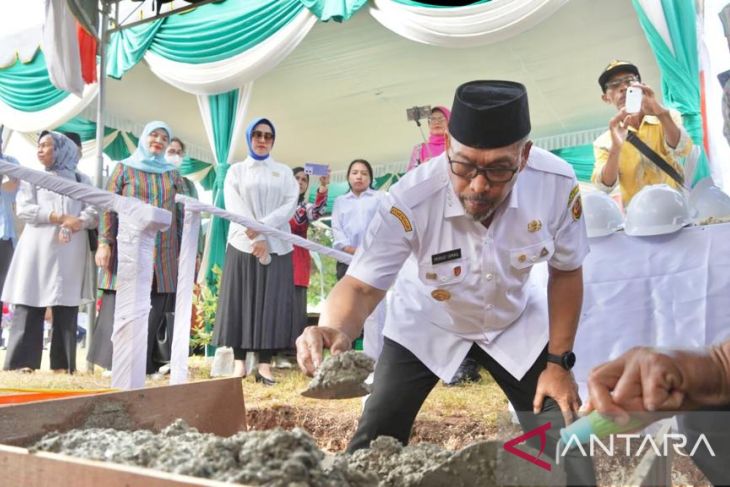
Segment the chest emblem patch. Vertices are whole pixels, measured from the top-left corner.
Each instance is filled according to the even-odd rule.
[[[527,227],[529,232],[534,233],[538,231],[542,228],[542,222],[538,219],[536,219],[529,222]]]
[[[444,289],[437,289],[431,292],[431,294],[434,299],[438,301],[445,301],[451,298],[451,293],[448,291]]]

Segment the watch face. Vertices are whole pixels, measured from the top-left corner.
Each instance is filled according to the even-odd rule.
[[[563,356],[562,358],[564,367],[569,370],[572,369],[575,364],[576,360],[576,358],[575,353],[571,352],[566,352]]]

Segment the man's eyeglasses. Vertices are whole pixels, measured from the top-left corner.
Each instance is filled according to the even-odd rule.
[[[510,182],[519,169],[517,168],[491,167],[482,168],[474,164],[465,162],[452,160],[447,150],[446,154],[452,173],[460,177],[470,180],[476,178],[478,174],[482,174],[490,184],[502,184]]]
[[[612,90],[617,89],[624,85],[630,85],[636,83],[640,81],[636,76],[632,75],[616,79],[610,81],[605,84],[606,88]]]
[[[273,138],[273,133],[269,132],[259,131],[253,131],[252,134],[252,138],[255,139],[262,138],[267,142],[272,140]]]

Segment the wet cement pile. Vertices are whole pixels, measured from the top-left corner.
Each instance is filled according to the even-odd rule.
[[[332,355],[325,360],[316,371],[315,375],[309,385],[309,389],[322,388],[330,388],[342,383],[362,383],[374,369],[374,361],[364,353],[351,350],[336,355]]]
[[[157,434],[147,430],[129,431],[96,428],[48,434],[32,447],[31,451],[48,451],[78,457],[144,467],[162,471],[248,485],[280,487],[353,487],[418,486],[424,473],[452,457],[453,453],[436,445],[424,444],[404,447],[395,439],[387,437],[376,438],[369,449],[347,454],[328,456],[318,448],[313,438],[301,429],[241,432],[229,438],[200,433],[179,420]]]

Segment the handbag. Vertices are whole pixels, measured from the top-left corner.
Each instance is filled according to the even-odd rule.
[[[90,251],[94,254],[98,248],[98,228],[92,229],[87,229],[87,233]],[[80,173],[76,172],[75,175],[77,183],[81,183],[81,177]]]

